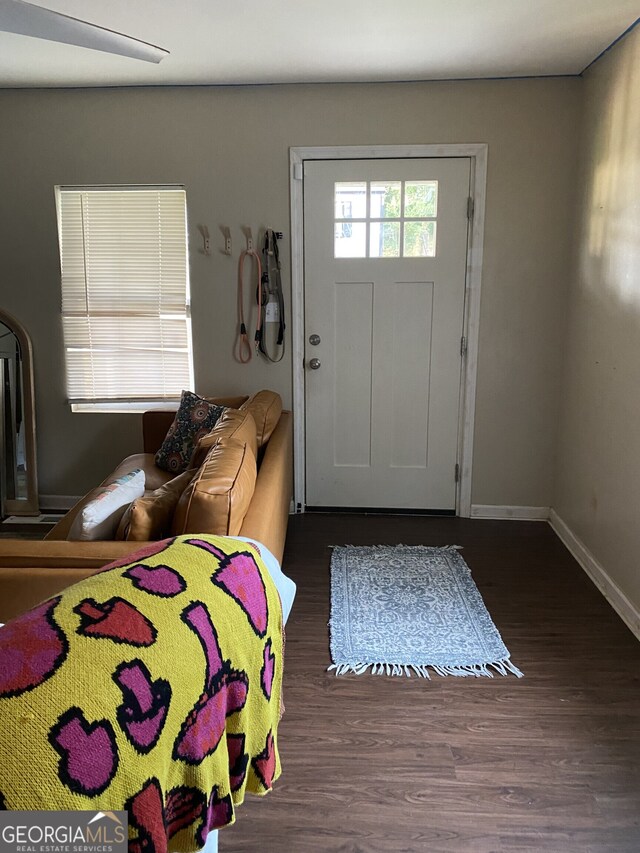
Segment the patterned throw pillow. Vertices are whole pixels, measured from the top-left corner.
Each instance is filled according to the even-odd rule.
[[[213,404],[189,391],[183,391],[179,408],[163,442],[155,457],[155,464],[160,468],[176,475],[186,470],[197,442],[200,438],[210,432],[224,410],[223,406]]]

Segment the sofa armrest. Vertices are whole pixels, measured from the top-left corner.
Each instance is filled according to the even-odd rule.
[[[0,623],[4,623],[49,598],[57,594],[67,587],[86,578],[100,570],[95,568],[76,568],[72,569],[60,568],[53,570],[49,568],[29,568],[26,580],[24,568],[0,568]]]
[[[267,444],[259,469],[253,497],[249,508],[244,518],[240,534],[260,541],[269,549],[280,563],[282,562],[293,488],[292,414],[288,411],[283,411],[276,427]]]
[[[49,568],[99,568],[150,543],[141,542],[109,541],[26,540],[18,539],[0,539],[0,570],[7,568],[29,569],[34,567]]]
[[[93,574],[109,563],[148,544],[141,542],[97,542],[35,541],[12,539],[0,539],[0,624],[5,622],[73,584]]]

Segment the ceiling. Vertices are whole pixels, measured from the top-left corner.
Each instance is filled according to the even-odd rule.
[[[30,0],[42,6],[159,45],[171,53],[158,65],[74,46],[0,32],[0,87],[56,87],[236,84],[420,80],[563,75],[577,75],[634,23],[638,14],[638,0],[431,0],[330,0],[296,3],[288,0],[242,0],[223,4],[209,0],[66,0]]]

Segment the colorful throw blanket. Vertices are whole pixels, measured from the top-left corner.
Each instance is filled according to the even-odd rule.
[[[282,612],[277,590],[259,554],[259,546],[215,536],[182,536],[141,549],[45,602],[0,629],[0,809],[128,810],[130,853],[200,850],[211,830],[234,822],[234,807],[242,802],[246,791],[260,795],[268,792],[280,772],[277,742],[282,673]]]

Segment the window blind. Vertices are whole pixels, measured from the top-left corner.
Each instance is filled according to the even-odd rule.
[[[186,220],[186,198],[184,189],[172,187],[82,188],[58,187],[56,192],[61,263],[62,311],[68,394],[70,403],[171,400],[179,398],[182,388],[193,388]]]

